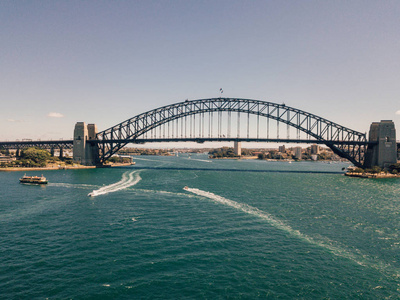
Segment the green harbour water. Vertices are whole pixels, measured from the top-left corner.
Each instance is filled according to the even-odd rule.
[[[349,163],[298,162],[294,163],[251,160],[211,160],[204,154],[182,155],[178,157],[134,156],[135,166],[115,168],[26,172],[28,176],[44,174],[50,182],[47,186],[21,185],[18,181],[24,172],[0,172],[0,299],[400,299],[400,179],[365,179],[344,177],[342,170]],[[92,191],[95,197],[87,197]]]

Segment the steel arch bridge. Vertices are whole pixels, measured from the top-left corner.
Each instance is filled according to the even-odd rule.
[[[305,143],[313,143],[324,144],[340,156],[347,159],[357,166],[363,166],[367,145],[372,143],[367,141],[366,134],[348,128],[311,113],[281,104],[259,100],[232,98],[211,98],[209,99],[189,100],[161,107],[138,115],[101,132],[96,135],[96,140],[87,141],[97,145],[99,152],[98,163],[102,164],[116,152],[129,143],[185,141],[195,141],[201,143],[205,141],[251,141]],[[287,130],[287,135],[285,139],[279,137],[280,132],[279,124],[286,124]],[[295,131],[296,138],[290,138],[290,131]],[[276,128],[276,134],[273,138],[269,132]],[[305,134],[307,138],[302,140],[300,136]],[[270,125],[270,120],[275,123],[274,127]],[[262,119],[266,123],[262,125]]]

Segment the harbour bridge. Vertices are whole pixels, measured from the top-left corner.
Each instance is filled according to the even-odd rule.
[[[368,141],[366,133],[362,133],[343,126],[311,113],[282,104],[259,100],[234,98],[211,98],[209,99],[189,100],[161,107],[142,113],[122,122],[103,131],[98,132],[95,124],[86,124],[82,122],[78,122],[75,127],[73,140],[54,141],[6,142],[0,142],[0,148],[13,148],[18,149],[31,145],[54,148],[73,147],[74,160],[84,164],[93,165],[102,165],[109,158],[129,143],[139,144],[153,142],[193,142],[202,143],[212,141],[226,142],[233,141],[237,150],[241,142],[273,142],[311,144],[324,144],[339,156],[348,160],[356,166],[363,167],[370,167],[375,165],[384,166],[397,162],[397,147],[394,123],[390,121],[373,122],[371,126]]]

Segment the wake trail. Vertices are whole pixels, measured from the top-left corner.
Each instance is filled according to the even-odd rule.
[[[103,187],[97,190],[94,190],[88,195],[93,197],[95,196],[102,195],[122,190],[135,185],[141,180],[141,178],[139,174],[139,171],[132,171],[128,174],[127,175],[128,171],[122,175],[122,179],[119,181],[113,184],[106,186]]]
[[[146,158],[142,158],[134,157],[134,160],[140,160],[149,161],[160,162],[160,160],[150,159]]]
[[[190,159],[194,161],[198,161],[210,163],[213,161],[201,159]]]
[[[53,187],[58,187],[73,188],[88,189],[86,188],[96,187],[96,185],[86,184],[80,184],[62,183],[49,183],[48,186]]]
[[[123,184],[128,181],[128,177],[127,175],[128,171],[123,173],[122,178],[121,180],[113,184],[107,186],[101,187],[101,188],[97,190],[97,192],[101,192],[102,191],[111,189],[115,187],[116,186]]]
[[[329,244],[334,242],[329,240],[326,242],[315,239],[306,235],[286,224],[282,221],[274,217],[270,214],[249,205],[236,202],[213,193],[194,188],[185,187],[184,190],[200,196],[208,198],[214,201],[237,209],[265,220],[274,227],[284,231],[295,237],[314,245],[325,249],[337,256],[349,259],[362,266],[368,266],[381,271],[388,272],[398,278],[400,277],[400,272],[392,267],[391,265],[378,261],[372,261],[365,256],[361,257],[342,248],[331,244]]]

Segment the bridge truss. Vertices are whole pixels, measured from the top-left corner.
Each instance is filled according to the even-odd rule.
[[[49,150],[53,157],[56,149],[60,150],[59,151],[59,156],[62,157],[63,155],[63,151],[67,149],[73,149],[73,140],[64,140],[44,141],[28,141],[10,141],[0,142],[0,150],[7,150],[15,149],[18,157],[20,155],[20,151],[28,148],[33,147]]]
[[[59,140],[41,141],[37,140],[37,141],[30,140],[28,141],[8,141],[0,142],[0,149],[24,149],[32,147],[35,147],[43,149],[72,149],[73,147],[73,140]]]
[[[96,139],[92,143],[98,144],[100,164],[102,163],[127,144],[134,143],[176,141],[194,141],[198,142],[213,141],[281,141],[302,143],[303,142],[325,144],[337,154],[342,157],[347,159],[357,166],[362,166],[368,143],[365,134],[348,128],[313,114],[281,104],[258,100],[231,98],[213,98],[187,101],[158,108],[138,115],[97,134]],[[282,138],[282,129],[286,129],[286,137]]]

